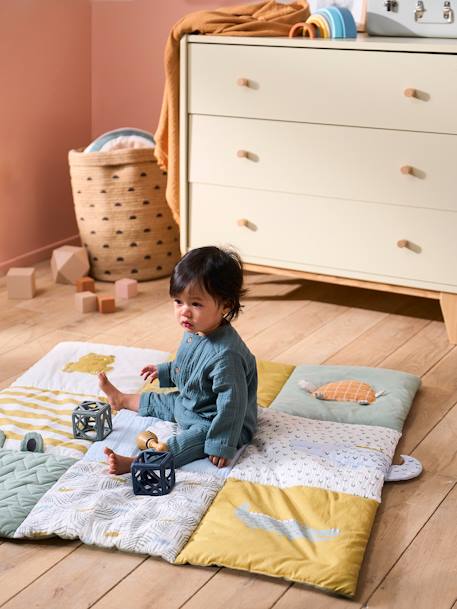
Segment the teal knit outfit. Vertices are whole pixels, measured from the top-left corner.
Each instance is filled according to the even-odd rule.
[[[143,416],[152,416],[177,423],[179,427],[178,433],[167,440],[168,447],[173,456],[177,467],[208,455],[212,455],[232,459],[238,448],[252,439],[257,425],[257,371],[255,358],[230,323],[225,323],[207,336],[185,332],[175,360],[158,365],[158,379],[161,387],[177,387],[178,391],[165,394],[150,392],[142,394],[138,413]]]

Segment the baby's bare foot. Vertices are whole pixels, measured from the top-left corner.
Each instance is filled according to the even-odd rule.
[[[104,452],[107,457],[108,467],[109,465],[109,473],[117,475],[125,474],[130,472],[131,465],[136,458],[119,455],[109,448],[105,446]]]
[[[141,394],[126,394],[117,389],[108,379],[105,373],[101,371],[98,375],[100,389],[105,392],[108,397],[109,402],[113,410],[118,410],[125,409],[138,412]]]
[[[225,467],[229,464],[229,460],[225,458],[217,456],[209,456],[208,458],[213,464],[219,468]]]
[[[105,373],[103,372],[98,374],[99,384],[100,389],[107,395],[109,402],[111,406],[114,410],[119,410],[124,408],[123,400],[124,394],[117,389],[108,379]]]

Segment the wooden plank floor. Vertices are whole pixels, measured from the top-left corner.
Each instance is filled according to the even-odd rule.
[[[74,541],[0,542],[0,606],[9,609],[80,609],[91,607],[98,609],[198,609],[202,608],[271,609],[457,609],[457,347],[449,346],[437,302],[411,297],[250,273],[246,278],[249,289],[237,329],[258,358],[295,363],[383,366],[421,375],[423,384],[408,419],[397,453],[413,454],[424,463],[424,475],[413,481],[386,485],[363,566],[356,599],[352,601],[333,597],[286,581],[213,567],[174,566],[150,557],[88,547]],[[53,284],[47,263],[37,266],[39,294],[29,301],[7,301],[4,277],[0,279],[0,387],[5,387],[56,344],[67,339],[174,350],[182,333],[174,321],[167,293],[168,279],[142,284],[139,297],[123,305],[114,315],[79,314],[73,308],[73,287]],[[100,291],[110,293],[111,284],[97,284]]]

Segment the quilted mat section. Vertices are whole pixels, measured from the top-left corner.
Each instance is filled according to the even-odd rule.
[[[80,460],[74,464],[42,498],[16,532],[15,537],[38,538],[55,535],[67,539],[79,538],[82,542],[109,548],[115,547],[121,550],[159,556],[170,562],[174,560],[198,524],[224,482],[221,478],[176,470],[176,485],[170,494],[163,496],[137,496],[133,493],[130,474],[120,476],[110,475],[105,463]]]
[[[297,486],[282,488],[230,479],[218,495],[196,532],[177,558],[177,564],[188,563],[205,566],[216,564],[266,575],[280,577],[314,586],[346,596],[353,596],[356,590],[358,575],[378,505],[376,501],[320,489]]]
[[[226,483],[189,542],[178,557],[176,562],[203,565],[215,564],[280,577],[330,590],[342,595],[351,596],[355,594],[358,576],[381,494],[385,476],[390,466],[400,433],[388,428],[317,421],[261,409],[259,413],[257,434],[230,473]]]
[[[17,385],[0,391],[0,427],[7,437],[3,447],[18,451],[25,434],[31,431],[37,432],[43,437],[45,451],[54,454],[77,458],[81,458],[90,446],[90,442],[74,438],[73,434],[71,414],[73,410],[81,401],[94,399],[94,395],[70,393],[57,390],[43,389],[36,387]]]
[[[390,369],[348,366],[322,366],[298,365],[271,404],[272,409],[294,415],[314,419],[364,425],[385,426],[401,432],[416,393],[420,386],[420,378],[411,374]],[[311,384],[319,393],[319,388],[329,383],[340,382],[350,379],[368,384],[378,396],[371,404],[360,404],[356,402],[319,399],[298,385],[304,381]]]
[[[166,361],[168,354],[161,351],[129,347],[72,341],[62,342],[57,345],[15,381],[12,385],[30,386],[56,390],[70,393],[72,392],[90,395],[103,395],[99,389],[97,373],[103,371],[107,374],[111,382],[124,392],[131,393],[139,391],[144,383],[139,373],[143,367],[149,364],[156,364]]]
[[[58,457],[46,454],[15,451],[0,449],[0,537],[13,537],[15,531],[43,495],[62,475],[75,461],[74,459]]]
[[[228,477],[280,487],[301,485],[322,488],[337,492],[346,493],[380,501],[384,478],[391,464],[400,433],[392,429],[381,427],[345,424],[301,418],[270,410],[259,410],[258,429],[253,441],[245,450],[238,462],[233,468]]]
[[[286,382],[296,366],[283,363],[266,361],[267,360],[257,360],[258,384],[257,397],[258,405],[262,407],[269,407],[272,402]]]
[[[82,342],[61,342],[15,381],[9,388],[0,391],[0,427],[6,434],[5,448],[18,450],[25,434],[30,431],[39,432],[43,438],[46,452],[78,458],[82,457],[89,447],[91,443],[73,437],[71,417],[73,409],[84,400],[100,399],[105,400],[106,396],[100,391],[97,373],[102,370],[107,373],[111,381],[123,391],[130,392],[139,391],[144,382],[139,372],[147,364],[156,364],[166,360],[167,354],[161,351]]]

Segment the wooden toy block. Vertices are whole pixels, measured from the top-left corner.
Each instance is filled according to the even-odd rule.
[[[111,313],[115,312],[116,307],[115,302],[115,297],[107,295],[105,296],[98,296],[98,309],[100,313]]]
[[[83,291],[75,294],[75,303],[77,310],[83,313],[87,313],[97,311],[98,307],[97,299],[96,295],[89,291]]]
[[[128,278],[123,278],[115,282],[115,293],[118,298],[128,299],[137,296],[138,292],[138,283],[136,280]]]
[[[36,292],[35,279],[35,269],[32,267],[11,267],[7,274],[7,290],[9,299],[29,299],[34,297]]]
[[[86,250],[81,247],[66,245],[54,250],[51,259],[51,270],[55,283],[64,283],[75,284],[78,278],[88,274],[90,266]]]
[[[87,291],[95,293],[95,284],[94,280],[90,277],[86,276],[82,277],[81,277],[76,280],[76,292],[85,292]]]

